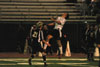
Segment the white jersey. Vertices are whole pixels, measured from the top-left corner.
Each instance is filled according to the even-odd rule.
[[[58,21],[62,22],[60,23],[62,24],[58,24],[56,21],[54,29],[58,29],[62,30],[64,23],[65,25],[66,19],[62,17],[58,17],[57,20]]]

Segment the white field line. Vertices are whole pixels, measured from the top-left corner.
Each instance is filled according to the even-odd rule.
[[[49,64],[55,64],[68,65],[72,65],[72,64],[76,65],[80,64],[78,65],[83,64],[89,64],[87,63],[46,63]],[[33,62],[32,65],[44,65],[44,63],[40,62]],[[28,65],[28,63],[18,63],[16,64]]]
[[[75,66],[88,67],[97,67],[99,66],[87,65],[90,63],[47,63],[49,66],[49,64],[53,64],[66,65]],[[44,63],[40,62],[33,62],[32,65],[44,65]],[[19,65],[30,65],[27,63],[16,63]]]
[[[89,64],[87,63],[47,63],[48,65],[50,64],[54,64],[67,65],[80,65]],[[1,65],[30,65],[27,63],[16,63],[18,64],[14,63],[8,64],[4,63],[2,64],[0,64]],[[32,65],[44,65],[44,63],[42,62],[33,62]]]
[[[98,66],[86,65],[89,63],[56,63],[61,65],[66,65],[75,66],[88,67],[98,67]],[[13,64],[15,63],[11,64],[5,64],[7,63],[3,64],[0,64],[1,65],[30,65],[27,63],[21,63]],[[44,63],[42,62],[33,62],[32,65],[44,65]],[[55,63],[48,63],[48,65],[53,64]]]
[[[9,61],[18,62],[16,63],[9,63],[11,64],[7,63],[0,63],[0,65],[29,65],[28,62],[28,58],[23,59],[25,58],[16,58],[18,59],[12,58],[6,58],[8,59],[3,58],[5,59],[1,58],[0,61]],[[61,63],[49,63],[51,62],[47,63],[48,65],[51,64],[55,64],[66,65],[75,66],[88,67],[97,67],[99,66],[87,65],[90,64],[85,62],[83,63],[69,63],[65,62]],[[87,59],[85,58],[81,59],[75,58],[65,58],[61,59],[55,58],[47,58],[47,62],[50,61],[71,61],[69,60],[74,61],[87,61]],[[32,59],[32,62],[33,60],[32,65],[44,65],[43,61],[42,63],[43,59],[41,58],[36,58]],[[99,58],[94,59],[97,60],[99,60]],[[40,63],[40,61],[41,61],[41,62]]]
[[[47,58],[47,61],[70,61],[68,60],[75,61],[87,61],[87,59],[70,59],[72,58],[68,59],[70,58],[63,59],[53,58],[55,59]],[[10,58],[12,59],[8,58],[6,59],[0,59],[0,61],[28,61],[28,57],[27,59],[16,59]],[[39,61],[37,60],[41,61],[44,59],[40,58],[34,58],[31,60],[35,60],[34,61],[36,60]],[[98,58],[94,60],[99,60],[99,58]]]
[[[4,63],[0,64],[1,65],[17,65],[14,63],[9,63],[11,64]]]

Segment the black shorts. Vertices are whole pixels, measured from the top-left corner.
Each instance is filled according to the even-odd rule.
[[[36,52],[42,52],[46,51],[42,48],[40,43],[34,43],[32,46],[32,54],[36,54]]]
[[[60,35],[59,30],[54,29],[50,31],[49,34],[53,36],[54,39],[59,40],[60,40]]]

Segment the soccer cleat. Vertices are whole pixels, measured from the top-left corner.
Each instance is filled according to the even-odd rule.
[[[61,53],[58,57],[60,60],[62,58],[62,54]]]
[[[28,61],[29,65],[32,65],[31,61],[33,60],[31,59],[30,57]]]
[[[48,66],[45,62],[44,65],[44,67],[47,67]]]

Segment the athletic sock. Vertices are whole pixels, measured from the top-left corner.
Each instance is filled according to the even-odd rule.
[[[62,47],[63,46],[59,47],[60,53],[61,54],[63,54]]]
[[[28,61],[29,65],[32,65],[31,60],[32,62],[32,57],[30,57]]]
[[[43,56],[44,65],[46,65],[46,56]]]

